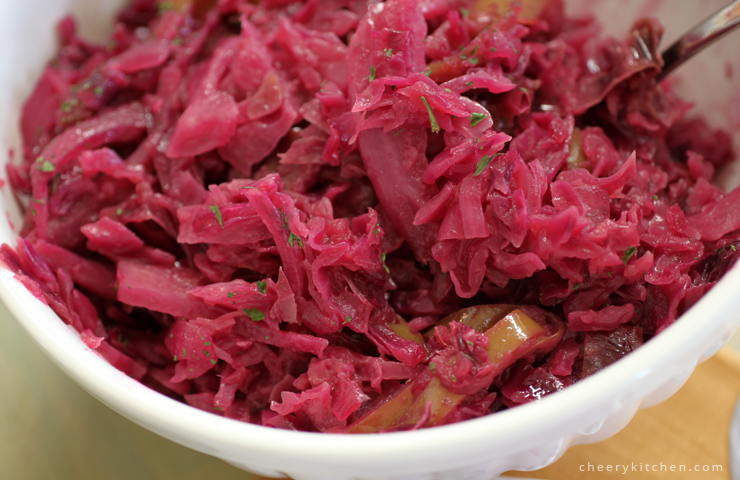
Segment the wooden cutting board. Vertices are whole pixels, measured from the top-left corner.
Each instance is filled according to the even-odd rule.
[[[614,437],[595,445],[581,445],[570,448],[561,459],[545,469],[525,474],[510,472],[506,475],[558,480],[585,478],[614,479],[634,478],[653,479],[731,479],[729,467],[729,427],[735,404],[740,394],[740,354],[726,347],[716,355],[699,366],[679,392],[661,404],[638,412],[630,424]],[[628,465],[628,471],[625,475],[621,466],[618,471],[596,471],[598,465]],[[581,468],[587,469],[589,463],[594,466],[594,472],[580,472]],[[666,466],[666,471],[652,472],[653,466],[660,470],[662,464]],[[645,463],[650,466],[650,472],[645,471]],[[702,472],[695,472],[697,465],[701,468]],[[679,471],[681,465],[685,466],[686,471]],[[709,467],[710,472],[704,472],[705,465]],[[676,471],[669,471],[674,464]],[[634,462],[636,471],[631,470]]]
[[[0,479],[17,480],[127,480],[140,478],[150,480],[193,480],[207,478],[223,480],[259,480],[217,459],[193,451],[153,434],[122,417],[86,393],[57,368],[31,341],[0,304]],[[653,478],[730,479],[728,459],[728,427],[735,401],[740,393],[740,355],[727,348],[698,367],[685,386],[672,398],[660,405],[639,412],[629,426],[613,438],[595,445],[573,447],[558,462],[540,471],[515,475],[553,480],[587,478]],[[579,466],[595,465],[651,464],[682,465],[722,465],[722,472],[628,472],[579,472]]]

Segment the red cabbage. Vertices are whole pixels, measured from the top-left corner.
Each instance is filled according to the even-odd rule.
[[[733,159],[729,135],[689,112],[689,105],[653,79],[662,66],[658,46],[662,29],[654,20],[638,20],[623,40],[603,36],[593,20],[567,18],[560,1],[538,2],[539,8],[495,12],[491,2],[384,1],[227,1],[205,11],[199,2],[178,2],[176,9],[159,1],[133,2],[123,10],[107,46],[81,40],[70,17],[60,22],[60,52],[42,73],[21,114],[24,159],[8,167],[8,179],[26,207],[18,245],[0,247],[0,259],[33,294],[80,334],[85,345],[143,384],[197,408],[240,421],[296,430],[346,432],[400,404],[408,409],[374,430],[404,430],[470,419],[539,399],[605,368],[667,328],[716,283],[739,256],[740,190],[725,192],[711,182],[716,171]],[[508,363],[492,357],[487,333],[445,317],[465,307],[488,304],[519,305],[532,330]],[[444,396],[445,414],[433,403]]]

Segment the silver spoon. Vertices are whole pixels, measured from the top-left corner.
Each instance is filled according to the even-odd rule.
[[[735,0],[708,18],[681,37],[662,54],[664,67],[657,77],[657,81],[662,80],[675,69],[687,60],[739,25],[740,21],[740,0]]]

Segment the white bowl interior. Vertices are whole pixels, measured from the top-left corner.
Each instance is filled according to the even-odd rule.
[[[660,402],[680,387],[698,362],[713,354],[725,343],[740,321],[740,295],[734,285],[740,284],[740,268],[734,268],[705,298],[668,330],[611,368],[544,400],[473,421],[417,432],[351,437],[336,435],[297,433],[244,424],[205,413],[159,395],[114,369],[79,341],[79,337],[13,279],[9,271],[0,269],[0,298],[44,351],[82,386],[126,417],[168,438],[241,467],[276,476],[284,471],[297,479],[404,478],[485,479],[509,469],[536,469],[554,461],[573,443],[590,443],[613,435],[631,419],[638,407]],[[22,153],[17,125],[20,107],[55,47],[54,24],[66,13],[76,13],[84,34],[102,40],[111,26],[111,18],[123,0],[30,0],[0,2],[0,113],[0,165],[8,162],[10,148],[18,155]],[[694,100],[711,122],[733,131],[736,146],[740,140],[740,80],[727,72],[740,72],[740,57],[732,55],[737,38],[724,40],[680,70],[674,83],[685,98]],[[622,34],[639,14],[656,15],[665,23],[668,41],[723,4],[723,0],[642,2],[638,0],[599,2],[571,0],[568,11],[579,14],[593,10],[608,23],[608,33]],[[10,224],[21,225],[19,210],[8,185],[2,188],[0,205],[8,214],[0,217],[0,242],[15,243],[16,234]]]

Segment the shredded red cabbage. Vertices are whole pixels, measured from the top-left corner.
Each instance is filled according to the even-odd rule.
[[[711,183],[715,170],[733,158],[728,135],[687,114],[690,106],[653,78],[663,65],[658,50],[662,29],[654,20],[639,20],[623,41],[603,36],[594,20],[564,17],[561,0],[396,0],[130,1],[105,46],[78,38],[71,17],[59,23],[60,51],[44,71],[24,107],[21,122],[25,161],[7,167],[13,190],[29,198],[18,246],[2,245],[0,257],[30,291],[79,332],[83,341],[116,367],[159,392],[214,414],[266,426],[309,431],[358,432],[412,429],[473,418],[541,398],[605,368],[669,326],[720,278],[739,255],[740,189],[726,193]]]

